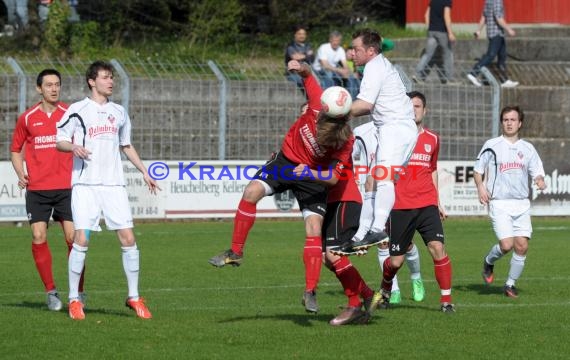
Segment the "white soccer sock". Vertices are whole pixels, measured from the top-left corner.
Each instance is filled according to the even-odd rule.
[[[380,181],[377,183],[377,187],[376,196],[374,202],[374,219],[371,228],[372,231],[377,232],[384,231],[386,223],[395,201],[395,190],[393,182],[389,181]]]
[[[506,284],[508,286],[513,286],[520,277],[524,269],[526,256],[524,255],[519,255],[513,252],[510,264],[510,267],[508,277]]]
[[[487,264],[492,265],[504,255],[501,251],[500,246],[499,244],[495,244],[491,249],[485,259],[487,263]]]
[[[79,294],[78,289],[81,276],[84,266],[85,262],[86,254],[88,247],[84,247],[74,243],[70,252],[68,259],[68,266],[69,288],[69,301],[79,299]]]
[[[359,241],[363,239],[366,234],[370,229],[372,222],[374,218],[374,204],[376,192],[366,192],[364,195],[363,202],[361,210],[359,223],[359,227],[357,231],[353,237],[353,241]]]
[[[405,256],[406,262],[410,270],[410,278],[413,280],[421,279],[421,275],[420,262],[419,253],[418,249],[414,243],[412,249],[407,252],[406,252]]]
[[[139,251],[136,244],[128,247],[121,247],[122,251],[122,259],[123,265],[127,280],[128,288],[128,297],[134,299],[138,299],[139,295],[138,291],[139,269]]]
[[[389,257],[389,249],[384,249],[378,248],[378,258],[381,274],[382,276],[383,272],[383,264],[385,260],[385,259]],[[397,275],[393,277],[392,283],[392,287],[391,291],[399,291],[399,286],[398,282]]]

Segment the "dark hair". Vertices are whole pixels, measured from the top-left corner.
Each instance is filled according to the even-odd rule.
[[[501,111],[500,116],[500,120],[502,123],[503,119],[503,115],[506,113],[513,111],[517,112],[518,114],[519,119],[521,122],[522,123],[524,119],[524,113],[522,109],[518,106],[511,105],[509,106],[505,106]]]
[[[427,102],[424,94],[418,91],[410,91],[412,92],[408,92],[407,94],[410,99],[416,98],[416,97],[420,99],[422,101],[424,109],[426,106]]]
[[[104,70],[109,71],[112,75],[114,72],[114,67],[109,63],[104,61],[98,60],[91,64],[88,68],[86,72],[86,80],[89,88],[91,91],[91,85],[89,84],[89,80],[95,80],[97,77],[98,73],[100,70]]]
[[[43,78],[48,75],[53,75],[57,76],[61,84],[61,75],[57,70],[53,69],[44,69],[38,74],[36,82],[36,85],[40,88],[43,83]]]
[[[306,25],[302,24],[298,24],[294,26],[293,31],[294,29],[293,33],[295,33],[300,30],[303,30],[308,31],[308,27]]]
[[[355,32],[352,37],[354,39],[361,37],[364,48],[368,48],[372,47],[377,53],[381,53],[382,49],[381,45],[382,43],[382,39],[380,35],[377,31],[367,28],[366,29],[362,29]]]

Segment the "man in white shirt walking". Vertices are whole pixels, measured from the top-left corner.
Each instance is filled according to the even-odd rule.
[[[128,284],[128,297],[125,305],[134,310],[139,318],[147,319],[153,317],[138,292],[139,266],[139,253],[132,228],[133,222],[126,189],[119,148],[137,169],[143,174],[143,178],[151,193],[155,194],[160,189],[154,179],[150,177],[135,148],[131,143],[131,123],[128,115],[123,107],[109,100],[113,90],[113,68],[111,64],[101,61],[97,61],[89,66],[85,77],[92,94],[83,100],[72,104],[57,125],[57,150],[73,153],[72,186],[72,209],[75,231],[73,248],[69,256],[69,316],[75,320],[83,320],[85,316],[78,292],[79,277],[83,269],[88,248],[90,231],[100,231],[99,222],[102,212],[108,229],[116,231],[122,250],[122,261]]]
[[[501,110],[501,122],[503,135],[489,140],[485,143],[478,157],[474,170],[474,178],[477,188],[480,203],[489,205],[489,215],[496,235],[499,240],[499,244],[493,246],[484,259],[482,275],[486,284],[492,283],[494,279],[493,267],[495,262],[513,249],[508,277],[504,287],[504,295],[513,298],[519,297],[515,283],[523,272],[529,242],[532,232],[528,181],[530,177],[539,190],[545,190],[543,163],[533,145],[519,138],[519,131],[523,124],[524,114],[518,106],[507,106]]]

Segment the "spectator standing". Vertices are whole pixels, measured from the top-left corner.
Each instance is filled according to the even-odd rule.
[[[452,0],[431,0],[429,5],[426,10],[425,17],[426,24],[428,25],[428,36],[425,48],[425,52],[421,57],[416,69],[416,75],[412,78],[416,82],[423,82],[427,76],[426,69],[430,63],[437,49],[441,49],[442,62],[443,68],[442,81],[447,82],[452,81],[453,77],[454,65],[452,46],[456,39],[451,27],[452,22],[451,15]]]
[[[467,77],[474,85],[479,87],[483,85],[478,78],[480,74],[480,69],[484,66],[491,64],[495,57],[497,57],[498,73],[499,79],[503,88],[510,88],[518,86],[519,82],[508,79],[506,64],[507,50],[505,36],[505,32],[510,36],[515,36],[516,34],[506,21],[503,0],[486,0],[484,6],[483,12],[479,22],[478,29],[474,34],[476,38],[479,38],[483,27],[486,26],[487,30],[487,37],[489,42],[487,52],[476,64],[469,73]]]

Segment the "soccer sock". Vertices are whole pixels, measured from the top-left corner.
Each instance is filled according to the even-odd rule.
[[[255,222],[256,214],[256,203],[252,203],[242,199],[239,204],[236,213],[234,221],[234,227],[231,248],[233,252],[239,255],[242,255],[246,240],[249,232]]]
[[[343,256],[332,265],[331,271],[333,271],[343,287],[345,295],[348,297],[348,306],[355,307],[359,307],[361,303],[359,295],[363,298],[368,298],[373,296],[373,292],[364,281],[356,268],[352,264],[348,258]]]
[[[377,232],[384,231],[386,223],[395,201],[395,190],[393,182],[389,181],[381,181],[377,183],[377,187],[376,196],[374,200],[374,217],[373,222],[371,228],[372,231]]]
[[[79,299],[79,292],[78,290],[80,278],[85,264],[86,253],[89,247],[84,247],[74,243],[71,251],[68,258],[68,266],[69,288],[69,300]]]
[[[525,264],[526,255],[519,255],[513,252],[510,264],[509,274],[506,283],[507,286],[514,286],[515,282],[519,279],[523,271]]]
[[[126,275],[128,288],[128,298],[137,300],[139,296],[138,289],[139,272],[140,264],[139,251],[136,244],[132,245],[134,246],[121,247],[122,251],[122,260],[124,271]]]
[[[420,258],[418,249],[415,244],[412,244],[412,249],[406,252],[405,256],[406,262],[410,270],[410,278],[413,280],[421,279]]]
[[[32,243],[32,252],[34,260],[37,270],[44,285],[46,292],[56,289],[53,277],[52,268],[52,258],[50,250],[47,241],[40,244],[36,244]]]
[[[79,284],[78,286],[78,290],[80,293],[84,292],[84,276],[86,267],[85,264],[81,273]],[[73,247],[73,243],[68,243],[66,242],[68,248],[68,252],[67,254],[68,258]]]
[[[359,223],[359,227],[357,231],[353,237],[353,241],[359,241],[363,239],[366,234],[370,229],[374,218],[374,204],[376,192],[366,192],[363,198],[363,202],[361,210]]]
[[[304,249],[303,254],[303,259],[305,267],[305,277],[306,285],[305,290],[310,291],[315,290],[319,281],[320,274],[322,265],[322,241],[320,236],[314,236],[310,237],[306,237]]]
[[[381,274],[383,271],[383,264],[386,259],[389,258],[389,249],[384,249],[378,248],[378,257]],[[392,286],[391,291],[399,291],[398,277],[395,275],[392,280]]]
[[[394,269],[391,264],[391,260],[389,257],[384,261],[383,266],[383,278],[381,283],[381,287],[383,291],[391,292],[393,279],[397,273],[398,269]]]
[[[433,260],[434,264],[434,269],[436,280],[439,285],[441,294],[440,301],[442,303],[452,303],[451,293],[452,269],[451,262],[448,256],[446,256],[439,260]]]
[[[485,259],[486,263],[492,265],[504,255],[501,250],[499,244],[495,244],[491,249]]]

